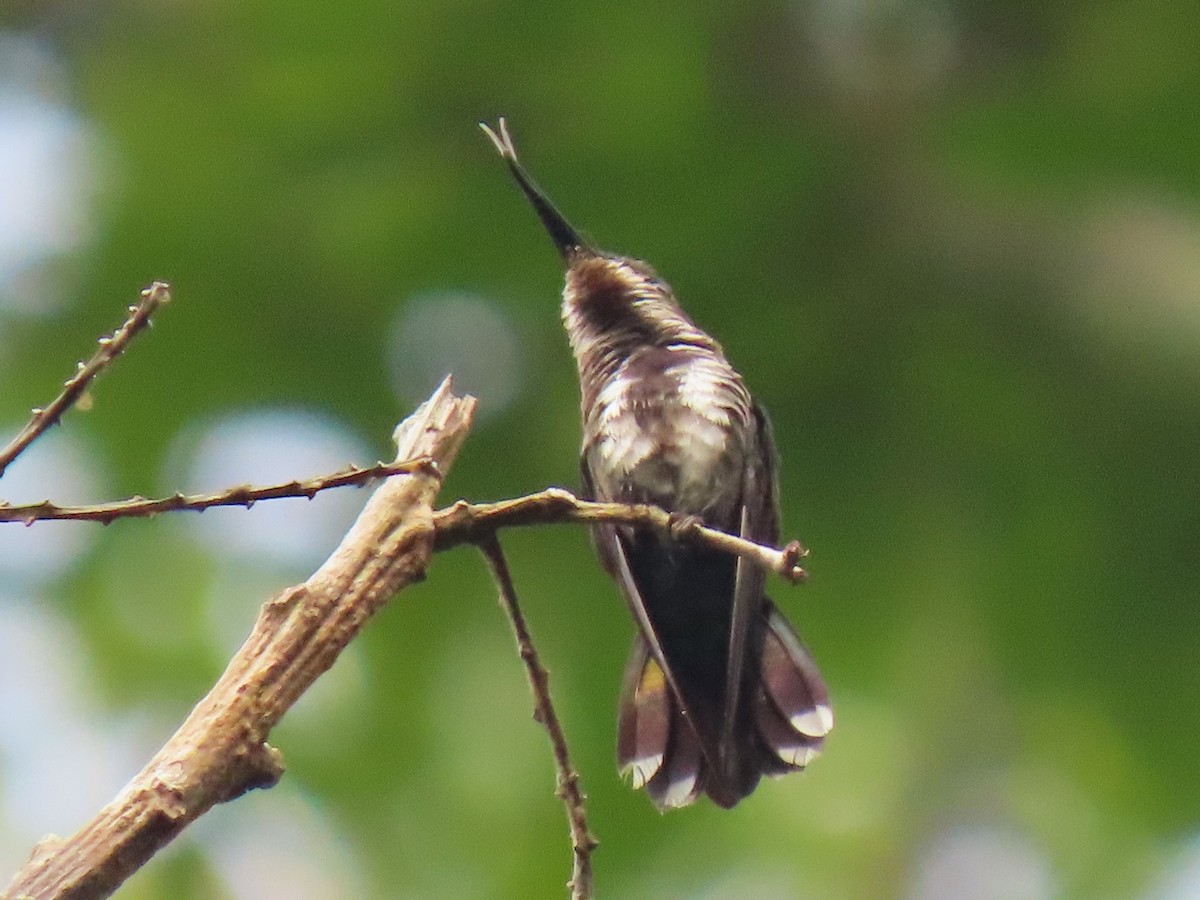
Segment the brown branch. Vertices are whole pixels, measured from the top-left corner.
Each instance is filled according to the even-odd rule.
[[[720,551],[747,558],[794,584],[805,581],[808,573],[799,563],[809,552],[796,540],[778,549],[704,526],[690,517],[678,517],[653,505],[588,502],[561,488],[549,488],[538,493],[491,503],[471,504],[463,500],[434,514],[437,552],[466,543],[481,544],[502,528],[548,524],[608,522],[664,531],[676,539],[706,545]],[[307,480],[298,480],[258,487],[243,485],[208,494],[188,495],[177,493],[168,497],[149,499],[137,496],[118,501],[80,506],[61,506],[47,500],[34,504],[12,505],[0,500],[0,523],[18,522],[27,526],[42,520],[99,521],[104,526],[119,518],[149,517],[165,512],[185,510],[198,511],[220,506],[251,506],[262,500],[303,497],[310,499],[323,490],[345,486],[361,486],[374,479],[413,472],[424,467],[435,467],[434,461],[424,458],[366,467],[351,466],[338,472]]]
[[[379,463],[365,468],[352,465],[338,472],[314,478],[258,487],[243,485],[208,494],[188,495],[177,493],[169,497],[150,499],[137,496],[123,500],[82,506],[60,506],[49,501],[34,504],[11,505],[0,500],[0,522],[18,522],[27,525],[46,520],[96,521],[106,525],[119,518],[149,517],[160,513],[181,510],[202,511],[209,508],[225,506],[244,506],[250,509],[257,501],[287,498],[312,498],[321,491],[342,486],[363,486],[375,479],[430,469],[431,474],[438,475],[434,462],[429,457],[390,463]]]
[[[535,494],[491,503],[472,504],[462,501],[435,513],[433,523],[435,531],[435,550],[439,551],[465,543],[482,543],[502,527],[569,523],[614,523],[658,530],[681,540],[703,544],[723,552],[745,557],[792,583],[804,582],[808,574],[799,564],[808,551],[796,540],[779,549],[759,544],[702,525],[690,518],[679,518],[657,507],[640,504],[601,503],[581,500],[567,490],[550,488]]]
[[[579,776],[571,764],[566,737],[552,703],[547,670],[542,666],[526,621],[522,613],[505,556],[494,533],[480,541],[478,545],[488,563],[500,593],[500,601],[510,621],[534,700],[534,717],[547,731],[554,755],[558,784],[557,794],[563,801],[567,813],[573,850],[573,873],[568,885],[573,900],[590,900],[594,895],[591,855],[597,844],[588,827],[586,816],[586,798],[581,788]]]
[[[187,825],[217,803],[228,801],[251,789],[273,785],[282,774],[282,756],[265,742],[274,726],[317,677],[329,667],[370,616],[406,585],[423,577],[433,549],[432,502],[441,484],[440,472],[449,468],[468,432],[476,405],[474,399],[454,397],[447,382],[395,431],[399,462],[428,457],[437,464],[388,480],[377,489],[339,547],[306,582],[284,590],[263,605],[252,632],[209,694],[198,704],[174,736],[116,798],[72,838],[43,840],[1,896],[5,900],[29,897],[79,900],[105,897]]]
[[[149,325],[152,314],[171,299],[169,284],[155,282],[142,291],[139,302],[129,307],[129,316],[120,328],[110,336],[102,337],[98,340],[99,348],[87,363],[79,363],[75,374],[65,382],[62,392],[46,407],[33,409],[30,420],[18,434],[0,453],[0,476],[17,457],[44,432],[59,421],[64,413],[77,403],[91,381],[120,355],[133,338]]]
[[[463,501],[435,513],[436,552],[467,543],[482,544],[501,528],[534,525],[608,522],[669,532],[675,539],[705,544],[717,550],[747,558],[794,584],[807,579],[807,572],[799,563],[809,552],[796,540],[779,549],[756,543],[700,524],[689,517],[680,518],[651,505],[606,503],[581,500],[567,490],[550,488],[538,493],[492,503],[471,504]],[[425,467],[437,468],[432,460],[425,458],[364,467],[352,466],[328,475],[258,487],[243,485],[208,494],[188,495],[177,493],[168,497],[149,499],[137,496],[118,501],[80,506],[61,506],[46,500],[35,504],[12,505],[0,500],[0,522],[18,522],[28,526],[43,520],[97,521],[106,525],[119,518],[147,517],[166,512],[185,510],[198,511],[221,506],[251,506],[262,500],[303,497],[309,499],[325,489],[346,486],[361,486],[377,478],[411,473]]]

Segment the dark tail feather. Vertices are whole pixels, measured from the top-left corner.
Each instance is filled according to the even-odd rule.
[[[626,667],[619,707],[617,752],[620,775],[630,777],[634,789],[641,789],[659,773],[666,757],[671,721],[671,699],[662,668],[650,657],[647,642],[638,634]]]
[[[635,789],[643,787],[660,811],[690,804],[704,792],[717,804],[730,808],[753,790],[760,774],[777,776],[803,769],[816,757],[833,725],[833,709],[829,705],[829,692],[811,655],[773,603],[764,599],[760,676],[747,697],[746,726],[756,733],[740,744],[739,778],[718,778],[701,751],[701,744],[644,637],[637,635],[625,672],[617,730],[617,759],[621,774],[628,777]]]
[[[765,747],[775,759],[764,760],[763,773],[776,775],[804,767],[817,755],[833,725],[833,715],[827,688],[812,657],[787,621],[773,604],[768,600],[764,612],[766,618],[761,660],[761,686],[754,699],[756,727]]]
[[[651,655],[646,641],[640,634],[636,639],[626,670],[619,710],[618,733],[618,764],[621,775],[630,777],[634,789],[644,788],[660,811],[692,803],[703,788],[704,762],[698,739],[672,694],[661,666]]]
[[[670,738],[664,763],[660,771],[646,786],[648,795],[661,811],[690,805],[705,788],[705,764],[698,738],[679,706],[672,701]]]
[[[778,609],[767,599],[764,603],[759,677],[745,700],[750,705],[745,725],[756,733],[740,743],[739,776],[721,779],[704,758],[696,733],[673,694],[662,669],[650,652],[645,638],[638,634],[626,670],[620,705],[618,728],[618,761],[621,774],[630,778],[634,789],[644,788],[660,811],[688,805],[704,792],[719,806],[730,808],[752,791],[760,775],[780,776],[805,767],[819,752],[834,723],[827,688],[812,657]]]
[[[833,715],[826,686],[813,658],[784,617],[768,598],[762,601],[756,675],[746,680],[738,716],[738,740],[728,744],[734,754],[727,758],[721,778],[709,772],[703,789],[715,803],[730,808],[753,791],[762,775],[777,777],[803,768],[816,757],[833,725]]]

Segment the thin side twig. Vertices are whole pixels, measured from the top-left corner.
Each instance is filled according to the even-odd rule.
[[[305,480],[298,480],[258,487],[243,485],[208,494],[188,495],[177,493],[168,497],[149,499],[137,496],[118,501],[80,506],[61,506],[48,501],[35,504],[13,505],[0,501],[0,522],[18,522],[28,526],[38,521],[52,520],[97,521],[106,525],[119,518],[151,517],[160,513],[181,510],[202,511],[209,508],[225,506],[244,506],[250,509],[257,501],[301,497],[311,500],[319,492],[342,486],[364,486],[372,480],[429,469],[437,476],[435,461],[426,457],[393,463],[378,463],[367,467],[351,466],[334,473]]]
[[[162,847],[213,806],[233,799],[250,789],[273,786],[283,771],[281,754],[266,742],[274,726],[317,678],[329,668],[370,617],[404,586],[423,578],[433,549],[432,501],[466,437],[475,409],[474,398],[454,396],[448,380],[396,430],[399,463],[429,457],[437,466],[416,467],[411,474],[383,481],[339,546],[307,581],[284,590],[264,604],[250,635],[207,696],[199,702],[176,733],[120,794],[76,834],[65,840],[53,836],[41,842],[0,898],[53,898],[57,900],[90,900],[107,897]]]
[[[525,666],[529,684],[534,700],[534,719],[543,725],[549,737],[555,761],[558,785],[557,793],[564,803],[568,819],[573,851],[573,873],[568,885],[573,900],[590,900],[594,895],[591,856],[598,843],[589,831],[586,815],[586,797],[581,787],[579,776],[571,764],[566,737],[552,703],[548,672],[541,663],[526,621],[521,610],[507,561],[498,539],[494,533],[479,541],[478,545],[488,564],[500,593],[500,601],[511,624],[521,660]]]
[[[80,362],[74,375],[66,381],[60,394],[45,407],[33,409],[30,420],[0,453],[0,477],[15,459],[44,432],[59,421],[64,413],[77,403],[91,381],[114,361],[134,338],[150,324],[151,315],[171,299],[169,284],[155,282],[141,292],[139,302],[129,307],[129,317],[112,335],[98,338],[99,348],[87,363]]]
[[[480,543],[501,528],[574,522],[591,523],[605,522],[658,530],[681,540],[703,544],[717,550],[747,558],[792,583],[804,582],[808,572],[799,564],[808,552],[798,541],[791,541],[781,549],[759,544],[700,524],[693,519],[677,517],[657,507],[641,504],[605,503],[581,500],[570,492],[559,488],[550,488],[531,495],[490,503],[473,504],[462,501],[436,512],[434,517],[435,549],[442,550],[465,543]]]

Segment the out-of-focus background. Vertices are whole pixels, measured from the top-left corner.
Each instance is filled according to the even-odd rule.
[[[772,411],[783,460],[785,531],[812,547],[810,585],[771,589],[812,647],[831,685],[839,722],[820,760],[726,813],[707,804],[662,817],[616,778],[613,762],[615,700],[632,624],[577,528],[514,532],[505,541],[591,803],[600,894],[612,898],[1180,899],[1200,897],[1200,609],[1194,584],[1200,555],[1200,69],[1193,0],[1053,4],[840,0],[738,4],[394,3],[14,0],[0,8],[0,415],[6,436],[46,400],[153,277],[173,282],[176,300],[77,410],[4,476],[4,499],[83,501],[303,477],[388,456],[390,427],[449,370],[482,399],[481,416],[443,497],[485,500],[576,482],[577,383],[558,320],[559,261],[475,122],[506,114],[527,164],[565,212],[601,246],[652,260]],[[524,677],[480,559],[462,549],[438,558],[426,582],[386,609],[273,736],[289,764],[283,784],[214,810],[127,884],[122,898],[550,898],[562,896],[570,858],[546,743],[530,716]],[[269,593],[304,576],[328,553],[366,495],[349,490],[316,499],[136,522],[0,528],[0,883],[45,832],[69,834],[122,787],[215,679]]]

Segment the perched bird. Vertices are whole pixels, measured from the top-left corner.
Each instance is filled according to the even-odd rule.
[[[815,663],[784,616],[764,594],[764,571],[747,560],[645,530],[602,523],[593,530],[602,564],[621,589],[639,627],[623,682],[618,721],[618,765],[662,810],[688,805],[703,793],[727,809],[752,792],[763,774],[775,776],[803,768],[817,753],[834,724],[827,689]],[[779,540],[775,454],[769,421],[715,341],[698,328],[680,307],[670,288],[647,263],[602,252],[583,239],[532,181],[519,162],[503,118],[495,130],[481,123],[567,264],[561,313],[581,379],[583,481],[590,500],[655,504],[685,521],[695,521],[772,546]]]

